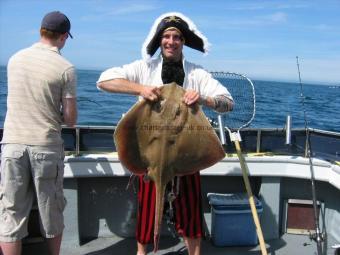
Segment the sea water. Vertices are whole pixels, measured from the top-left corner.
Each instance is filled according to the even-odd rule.
[[[285,125],[286,115],[292,115],[292,128],[303,128],[305,124],[304,119],[304,111],[306,114],[307,126],[311,128],[340,132],[340,86],[336,86],[312,84],[303,84],[303,94],[301,94],[301,88],[299,83],[253,80],[256,97],[256,114],[254,119],[249,126],[255,128],[283,128]],[[97,89],[96,83],[102,71],[90,70],[77,70],[78,78],[77,96],[79,116],[77,125],[95,125],[114,126],[136,101],[138,97],[129,95],[108,93]],[[6,67],[0,66],[0,127],[3,127],[6,111],[7,84]],[[216,119],[217,115],[212,111],[205,111],[210,119]],[[302,103],[304,100],[304,107]]]

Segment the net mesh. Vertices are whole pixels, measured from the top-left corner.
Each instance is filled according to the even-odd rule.
[[[253,84],[250,79],[243,75],[235,73],[225,72],[212,72],[213,77],[221,82],[223,86],[225,86],[231,94],[234,100],[234,106],[233,111],[225,113],[219,113],[222,117],[224,124],[228,130],[239,130],[246,127],[250,125],[255,115],[255,92]]]

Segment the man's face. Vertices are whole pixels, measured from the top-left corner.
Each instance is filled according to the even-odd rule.
[[[171,29],[164,32],[163,32],[161,40],[161,49],[164,58],[175,61],[179,61],[181,59],[182,55],[182,51],[184,43],[184,40],[180,32],[174,29],[172,31]]]

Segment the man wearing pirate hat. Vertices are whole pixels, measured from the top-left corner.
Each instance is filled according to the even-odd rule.
[[[156,101],[160,95],[159,85],[175,82],[186,90],[183,100],[188,105],[198,102],[219,112],[224,112],[232,110],[233,100],[228,90],[201,67],[185,60],[182,52],[184,45],[205,53],[208,49],[208,41],[197,29],[192,21],[181,13],[165,13],[156,20],[142,47],[142,59],[120,67],[113,67],[103,72],[97,82],[97,87],[102,90],[114,93],[126,93],[140,96],[147,100]],[[175,216],[175,226],[178,233],[183,236],[189,255],[200,255],[200,242],[203,234],[200,178],[199,171],[195,174],[175,178],[179,185],[178,194],[174,202]],[[146,254],[146,244],[153,242],[153,232],[154,218],[147,213],[153,210],[155,196],[150,195],[154,189],[154,182],[144,182],[143,177],[139,177],[138,205],[137,238],[137,255]],[[180,209],[176,210],[181,204],[187,205],[187,213],[182,214]],[[157,58],[151,58],[160,46],[161,52]],[[143,208],[151,208],[144,211]]]

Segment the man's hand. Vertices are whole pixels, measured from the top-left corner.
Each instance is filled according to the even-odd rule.
[[[159,87],[151,86],[143,86],[143,87],[140,92],[140,97],[141,95],[144,99],[152,101],[157,101],[159,98],[161,94]]]
[[[183,102],[188,105],[191,105],[198,101],[200,98],[200,97],[199,93],[193,90],[190,90],[190,89],[186,91],[183,97]]]

